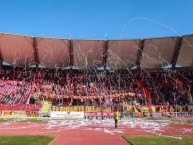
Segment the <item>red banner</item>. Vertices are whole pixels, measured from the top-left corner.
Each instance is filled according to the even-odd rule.
[[[115,113],[111,112],[85,112],[84,115],[86,118],[100,117],[105,118],[103,117],[108,117],[109,118],[113,117],[113,114]]]

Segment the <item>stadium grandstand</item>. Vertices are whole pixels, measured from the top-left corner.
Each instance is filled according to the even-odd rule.
[[[64,113],[75,112],[83,112],[85,117],[112,117],[114,109],[118,107],[122,116],[141,117],[146,117],[156,115],[174,115],[174,113],[185,113],[193,116],[193,102],[192,98],[193,92],[193,35],[187,35],[183,36],[145,39],[111,40],[92,40],[70,39],[63,39],[25,36],[0,33],[0,116],[11,116],[16,115],[36,117],[37,116],[55,116],[54,112]]]

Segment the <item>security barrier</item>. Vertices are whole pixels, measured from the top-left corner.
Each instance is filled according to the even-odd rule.
[[[175,118],[188,117],[193,117],[193,112],[171,112],[167,113],[172,117]]]

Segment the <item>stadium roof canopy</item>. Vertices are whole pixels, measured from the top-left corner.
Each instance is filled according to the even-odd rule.
[[[89,69],[95,69],[106,68],[115,70],[118,69],[131,69],[136,67],[140,67],[144,69],[149,69],[166,68],[169,66],[176,67],[174,66],[189,67],[193,67],[193,35],[188,35],[180,37],[175,37],[155,38],[149,39],[115,40],[83,40],[73,39],[75,40],[50,38],[24,36],[0,33],[0,56],[1,62],[5,62],[13,66],[20,66],[27,67],[35,65],[33,64],[38,64],[43,67],[50,68],[66,68]]]

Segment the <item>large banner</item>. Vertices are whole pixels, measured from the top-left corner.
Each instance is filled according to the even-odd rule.
[[[5,110],[20,111],[36,111],[40,109],[41,107],[41,105],[29,104],[0,104],[0,110],[4,110],[7,111]]]
[[[39,112],[37,111],[26,111],[27,118],[28,117],[38,117],[39,116]]]
[[[52,111],[56,111],[67,112],[84,112],[84,108],[86,107],[83,106],[67,106],[63,107],[59,106],[61,107],[56,106],[52,106]]]
[[[63,106],[65,107],[61,106],[52,106],[52,111],[57,111],[72,112],[99,112],[103,111],[107,112],[111,112],[113,111],[111,107],[105,107],[105,108],[101,106],[102,107],[90,106]]]
[[[2,111],[1,114],[2,117],[9,117],[13,118],[26,117],[26,112],[24,111]]]
[[[84,112],[66,112],[56,111],[52,111],[50,115],[51,118],[66,118],[73,119],[71,118],[83,119],[84,117]]]

